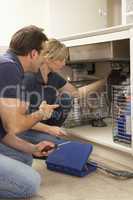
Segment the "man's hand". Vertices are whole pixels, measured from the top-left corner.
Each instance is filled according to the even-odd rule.
[[[59,127],[57,126],[49,126],[48,131],[49,134],[56,136],[67,136],[67,133]]]
[[[6,144],[6,145],[16,149],[23,152],[30,154],[32,154],[38,157],[46,156],[53,150],[47,150],[50,148],[54,149],[57,146],[53,143],[48,141],[44,141],[39,143],[35,145],[26,141],[22,139],[17,137],[17,136],[11,134],[7,134],[1,141],[2,143]],[[46,149],[46,152],[43,150]]]
[[[39,157],[48,156],[48,154],[52,152],[54,149],[55,145],[54,143],[47,141],[43,141],[39,143],[35,145],[34,144],[33,153],[31,153],[35,156]],[[45,151],[45,148],[49,148],[49,147],[53,149],[53,150]]]
[[[60,106],[58,104],[50,105],[45,102],[47,101],[42,101],[42,102],[39,107],[39,111],[44,115],[43,120],[46,120],[50,118],[55,108],[58,108]]]

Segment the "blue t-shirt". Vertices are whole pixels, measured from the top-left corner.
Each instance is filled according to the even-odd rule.
[[[66,80],[61,76],[57,73],[55,72],[50,72],[48,75],[48,79],[47,84],[45,84],[40,71],[37,73],[37,81],[44,86],[52,86],[57,89],[59,89],[63,87],[66,83]]]
[[[20,62],[19,61],[16,55],[10,51],[7,51],[7,53],[0,57],[0,98],[16,98],[25,99],[25,95],[23,95],[23,87],[21,87],[22,85],[23,76],[24,72]],[[2,123],[0,120],[0,141],[6,134],[2,125]]]
[[[30,95],[29,102],[30,100],[30,111],[32,112],[38,109],[38,108],[40,104],[43,100],[46,100],[48,104],[52,104],[56,103],[56,101],[58,89],[62,88],[66,83],[66,80],[61,76],[57,73],[53,72],[50,72],[48,75],[48,80],[46,85],[44,82],[42,76],[40,72],[36,73],[38,74],[30,73],[25,73],[24,78],[24,83],[23,83],[26,89],[26,91],[28,91]]]

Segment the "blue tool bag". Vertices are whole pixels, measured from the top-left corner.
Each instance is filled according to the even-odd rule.
[[[87,161],[92,151],[93,146],[91,145],[93,144],[82,143],[75,141],[69,141],[71,142],[67,142],[57,147],[57,149],[52,152],[48,157],[46,161],[47,168],[50,170],[64,173],[76,176],[82,177],[96,170],[97,167],[89,164]]]

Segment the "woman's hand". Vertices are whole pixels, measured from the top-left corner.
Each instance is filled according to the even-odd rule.
[[[47,141],[43,141],[35,145],[34,146],[32,154],[35,156],[39,157],[48,156],[48,154],[52,152],[54,150],[55,144],[51,142]],[[48,149],[46,148],[51,148],[52,150],[45,151],[45,149]]]
[[[49,126],[48,131],[48,132],[50,135],[59,136],[67,136],[67,133],[59,127],[57,126]]]

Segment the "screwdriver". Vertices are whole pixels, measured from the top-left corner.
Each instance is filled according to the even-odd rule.
[[[55,150],[60,148],[60,147],[65,145],[69,143],[71,143],[71,141],[67,141],[59,144],[56,144],[52,147],[48,145],[49,146],[44,147],[41,152],[47,152],[51,150]]]

